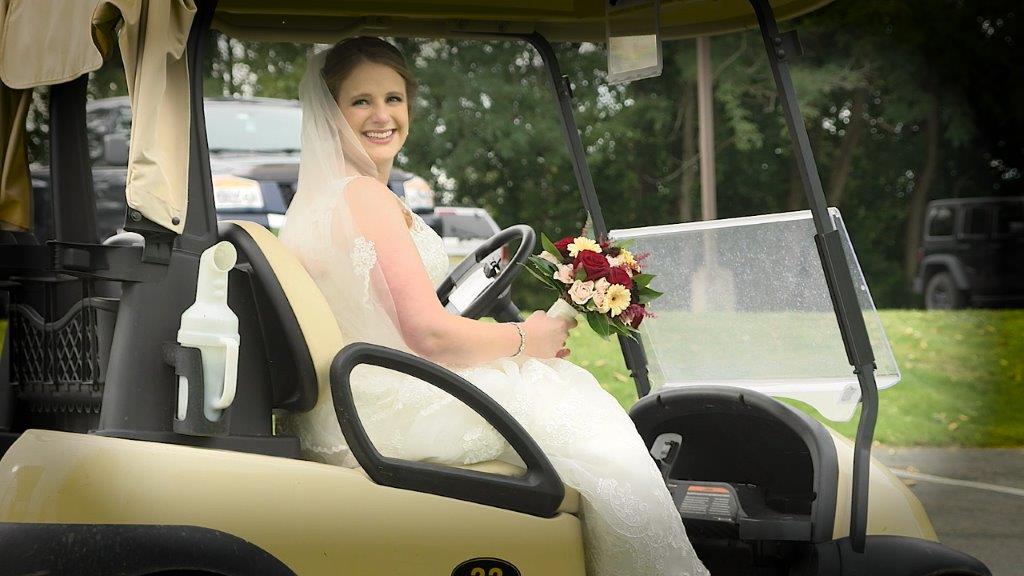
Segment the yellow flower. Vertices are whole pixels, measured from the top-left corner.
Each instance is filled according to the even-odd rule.
[[[571,257],[575,257],[582,251],[589,250],[594,252],[601,253],[602,250],[599,244],[593,240],[586,237],[580,237],[574,238],[573,242],[567,246]]]
[[[629,306],[631,298],[630,290],[620,284],[611,284],[607,290],[604,303],[609,309],[612,317],[617,316]]]
[[[631,268],[634,268],[638,265],[632,253],[627,250],[622,249],[619,254],[618,258],[621,263]]]

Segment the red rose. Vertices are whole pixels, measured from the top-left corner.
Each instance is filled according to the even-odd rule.
[[[614,267],[608,272],[607,279],[610,283],[623,285],[628,289],[632,289],[633,285],[633,282],[627,270],[622,267]]]
[[[637,329],[646,315],[646,312],[644,306],[637,304],[631,304],[621,313],[620,318],[625,322],[629,324],[632,328]]]
[[[599,279],[605,277],[609,272],[610,267],[605,256],[602,254],[588,250],[585,250],[578,253],[574,262],[574,268],[578,269],[581,265],[584,268],[587,274],[586,280],[590,281]]]
[[[574,241],[574,237],[566,237],[554,243],[554,245],[559,251],[563,257],[567,257],[569,254],[568,249],[568,245]]]

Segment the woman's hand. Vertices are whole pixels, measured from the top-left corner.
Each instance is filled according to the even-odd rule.
[[[524,353],[529,356],[539,358],[563,357],[568,356],[569,352],[565,345],[568,335],[568,331],[578,323],[574,320],[567,320],[549,317],[543,311],[537,311],[532,314],[522,325],[526,340],[526,347]]]

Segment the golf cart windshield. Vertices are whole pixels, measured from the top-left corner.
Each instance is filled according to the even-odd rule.
[[[808,403],[830,420],[849,421],[861,397],[857,377],[851,371],[813,237],[814,228],[809,211],[781,214],[612,231],[614,239],[632,239],[634,253],[649,253],[644,266],[657,277],[651,286],[665,293],[651,308],[656,315],[641,326],[653,386],[722,385],[737,386]],[[877,364],[876,376],[879,389],[894,385],[901,377],[838,210],[829,211],[841,235]]]

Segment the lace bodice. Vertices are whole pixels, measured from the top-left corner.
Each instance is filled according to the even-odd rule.
[[[435,286],[441,282],[447,275],[449,268],[449,259],[442,238],[418,215],[410,211],[412,222],[410,229],[410,234],[430,279]]]

